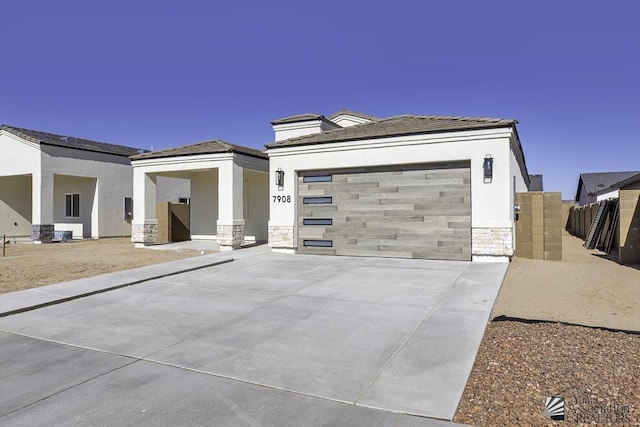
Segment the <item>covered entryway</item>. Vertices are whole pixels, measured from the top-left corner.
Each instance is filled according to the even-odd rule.
[[[428,164],[300,172],[298,176],[298,252],[318,254],[456,260],[471,260],[471,241],[470,164],[466,162],[454,164]]]
[[[268,161],[266,155],[258,150],[235,145],[219,140],[214,140],[171,149],[132,156],[132,164],[134,171],[134,187],[132,239],[138,246],[182,240],[194,239],[215,240],[220,244],[221,250],[236,249],[244,244],[267,241],[268,201]],[[157,180],[160,176],[189,180],[190,191],[188,197],[179,197],[188,202],[181,214],[170,216],[168,208],[158,209],[156,204],[167,200],[158,200]],[[171,224],[180,225],[180,230],[171,229]]]

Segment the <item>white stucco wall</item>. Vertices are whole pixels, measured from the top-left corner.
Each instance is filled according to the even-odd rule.
[[[3,155],[0,155],[0,176],[25,175],[39,171],[40,167],[40,152],[38,144],[28,142],[0,129],[0,151]]]
[[[296,179],[298,171],[381,165],[393,165],[469,161],[471,166],[471,186],[472,228],[513,228],[513,176],[516,176],[517,191],[526,191],[525,182],[517,162],[512,164],[511,144],[517,138],[511,128],[497,129],[387,138],[296,147],[269,149],[271,176],[269,182],[270,196],[291,196],[291,203],[274,203],[271,197],[269,227],[296,227]],[[485,182],[483,174],[483,162],[487,153],[494,158],[494,172],[492,182]],[[280,167],[285,173],[285,184],[283,189],[277,189],[273,176]]]
[[[596,196],[596,201],[607,200],[610,198],[618,198],[619,196],[619,190],[616,189]]]
[[[191,193],[190,184],[190,176],[187,178],[182,178],[163,176],[158,176],[156,181],[157,189],[156,197],[158,202],[164,202],[179,203],[180,198],[189,198]]]
[[[371,120],[363,118],[345,114],[341,114],[330,120],[342,127],[348,127],[360,124],[371,122]]]
[[[340,126],[332,122],[329,122],[325,120],[307,120],[305,121],[273,125],[273,129],[275,133],[275,140],[278,141],[292,138],[300,136],[318,133],[333,129],[340,128]]]
[[[88,238],[94,236],[92,225],[93,210],[95,205],[95,201],[97,182],[96,178],[88,178],[54,174],[53,216],[53,220],[56,225],[55,229],[59,230],[72,229],[69,227],[65,227],[64,224],[82,224],[82,235],[72,237],[79,238],[83,237]],[[67,217],[65,215],[66,194],[75,194],[79,194],[80,203],[79,218]]]
[[[269,176],[267,172],[259,172],[248,170],[244,170],[244,198],[243,207],[245,223],[245,234],[252,237],[257,241],[266,241],[268,236],[269,204],[269,186],[268,182]]]
[[[15,236],[30,236],[31,232],[31,194],[32,188],[30,175],[0,177],[0,235]]]
[[[30,236],[32,215],[35,210],[32,206],[32,189],[31,178],[39,180],[41,168],[40,153],[38,144],[25,141],[0,129],[0,181],[0,233],[11,235]],[[25,179],[28,179],[28,189],[26,183]],[[29,213],[25,212],[28,207]]]
[[[92,214],[91,237],[95,238],[102,237],[125,236],[130,235],[130,225],[124,218],[124,197],[132,197],[132,169],[128,158],[121,156],[42,145],[42,172],[43,182],[53,182],[53,175],[61,174],[83,178],[96,178],[96,196],[93,201]],[[50,197],[42,196],[43,204],[50,203],[50,207],[42,206],[42,224],[53,223],[54,204],[53,195],[53,189],[43,184],[42,192],[50,192]]]
[[[191,236],[206,237],[211,238],[216,235],[217,230],[218,210],[218,175],[217,170],[209,171],[194,172],[192,175],[191,186]]]

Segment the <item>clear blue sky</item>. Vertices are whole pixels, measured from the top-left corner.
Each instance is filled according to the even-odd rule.
[[[165,1],[7,0],[2,3],[0,27],[0,123],[143,148],[159,149],[219,138],[233,143],[261,148],[273,139],[270,120],[294,114],[312,112],[327,115],[344,108],[379,116],[408,113],[516,118],[530,173],[543,173],[546,191],[563,191],[563,198],[573,198],[580,172],[640,170],[640,1],[632,0],[604,2],[576,1],[383,1]]]

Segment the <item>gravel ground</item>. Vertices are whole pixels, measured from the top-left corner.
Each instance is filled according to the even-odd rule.
[[[563,238],[563,262],[513,258],[492,314],[494,320],[488,326],[454,421],[479,426],[550,426],[593,425],[640,426],[640,269],[621,265],[604,258],[601,252],[584,250],[581,239],[566,234]],[[544,417],[545,399],[555,396],[565,398],[565,421],[553,421]],[[540,320],[544,322],[496,321],[505,318]]]
[[[527,323],[515,321],[494,321],[488,327],[454,421],[478,426],[615,425],[640,425],[640,334],[636,334],[555,323]],[[565,401],[565,421],[553,421],[543,417],[545,398],[554,396],[563,397]]]

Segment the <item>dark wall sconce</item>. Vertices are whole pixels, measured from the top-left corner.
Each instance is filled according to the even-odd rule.
[[[284,187],[284,171],[280,168],[279,167],[277,171],[276,169],[275,179],[275,183],[278,188],[281,189]]]
[[[490,154],[487,154],[485,158],[484,157],[483,170],[484,181],[486,182],[490,182],[492,181],[493,173],[493,159]]]

